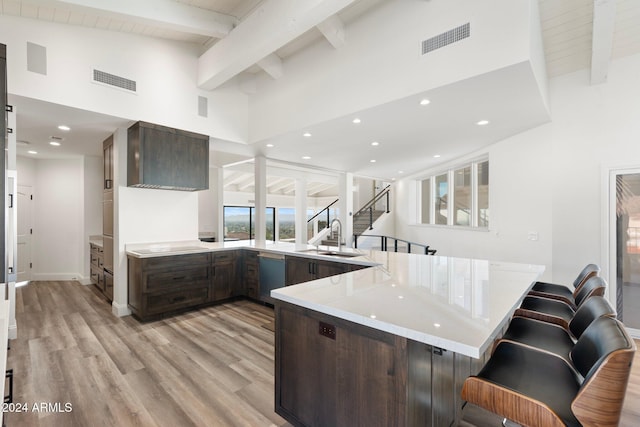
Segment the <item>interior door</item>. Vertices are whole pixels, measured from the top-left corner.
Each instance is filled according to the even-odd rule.
[[[19,282],[31,280],[32,255],[31,252],[32,226],[32,186],[18,185],[17,210],[17,281]]]
[[[616,198],[614,219],[615,223],[615,249],[616,301],[618,316],[629,329],[640,330],[640,171],[615,172],[615,190]]]

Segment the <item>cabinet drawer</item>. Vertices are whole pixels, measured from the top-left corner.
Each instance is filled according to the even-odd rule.
[[[143,259],[143,270],[150,269],[160,269],[169,270],[181,267],[195,265],[195,266],[208,264],[210,259],[210,253],[197,253],[195,254],[191,254],[155,257],[147,258]]]
[[[194,306],[207,302],[209,289],[208,284],[203,284],[205,285],[195,288],[178,290],[173,292],[169,292],[157,295],[149,295],[146,297],[147,307],[146,313],[153,314]]]
[[[145,291],[149,292],[160,289],[181,287],[195,282],[208,281],[209,277],[209,267],[193,267],[195,268],[190,268],[171,271],[165,271],[149,273],[146,274],[145,287]]]
[[[246,265],[245,276],[246,280],[255,280],[257,281],[259,277],[258,270],[258,266],[256,265]]]
[[[219,252],[221,253],[216,253],[212,254],[212,262],[215,263],[229,261],[235,260],[236,256],[235,252]]]
[[[102,279],[102,270],[92,265],[90,269],[90,277],[91,283],[99,285],[98,287],[101,288],[100,283],[101,285]]]

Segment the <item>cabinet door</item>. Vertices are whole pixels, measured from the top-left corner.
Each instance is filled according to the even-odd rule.
[[[305,282],[316,279],[316,261],[311,259],[298,257],[285,257],[286,263],[286,286]]]
[[[276,407],[294,416],[300,425],[315,426],[337,426],[336,413],[336,384],[338,379],[336,375],[336,355],[337,349],[336,340],[319,334],[319,320],[301,314],[295,310],[276,307],[276,326],[277,330],[276,347]]]
[[[351,270],[349,264],[342,263],[338,262],[326,261],[317,261],[316,274],[316,278],[322,278],[345,273]]]
[[[113,191],[113,134],[103,142],[103,168],[104,166],[103,175],[103,190],[108,191]]]
[[[235,252],[230,252],[232,251],[213,255],[212,280],[213,291],[212,293],[213,301],[217,301],[229,298],[236,294],[237,285],[236,282],[237,278],[236,269],[237,261]]]

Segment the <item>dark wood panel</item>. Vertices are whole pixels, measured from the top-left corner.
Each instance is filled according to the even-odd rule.
[[[127,186],[143,186],[151,188],[169,188],[183,190],[201,190],[208,189],[209,163],[209,136],[166,127],[144,122],[137,122],[128,129],[128,139]]]

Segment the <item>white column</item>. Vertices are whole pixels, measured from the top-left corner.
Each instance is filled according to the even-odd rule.
[[[353,173],[341,173],[338,180],[339,198],[338,206],[339,210],[338,217],[342,224],[342,235],[346,247],[352,247],[353,239],[353,187]]]
[[[267,173],[266,158],[263,156],[256,156],[254,165],[255,197],[255,238],[256,242],[265,242],[266,238],[266,194],[267,190],[266,179]]]
[[[298,178],[295,182],[295,244],[308,244],[307,221],[307,183],[305,178]]]

